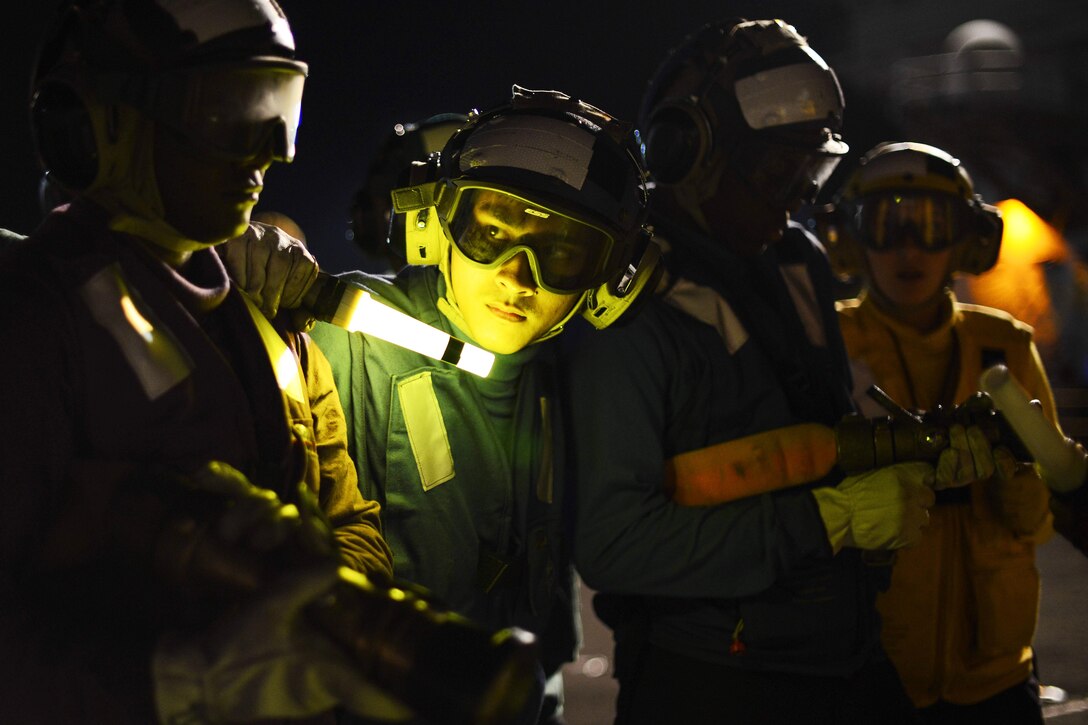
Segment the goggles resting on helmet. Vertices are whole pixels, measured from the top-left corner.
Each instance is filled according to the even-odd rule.
[[[855,221],[858,237],[865,246],[874,251],[883,251],[904,246],[909,240],[924,250],[934,252],[947,249],[963,239],[969,224],[967,206],[962,198],[948,193],[921,191],[889,191],[864,196],[858,201]]]
[[[217,65],[205,65],[166,71],[150,80],[147,89],[128,99],[156,121],[180,133],[186,138],[221,154],[247,161],[270,151],[272,160],[290,163],[295,153],[295,139],[301,116],[301,100],[308,66],[298,61],[259,58],[248,62]]]
[[[537,284],[545,290],[559,294],[579,293],[603,282],[610,270],[609,263],[615,244],[613,235],[603,229],[580,220],[551,205],[545,205],[493,184],[453,181],[453,198],[445,217],[450,238],[457,250],[467,261],[481,268],[496,268],[521,253],[525,252]]]

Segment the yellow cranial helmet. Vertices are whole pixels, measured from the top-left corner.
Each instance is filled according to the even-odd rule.
[[[844,184],[834,203],[818,211],[815,216],[819,233],[827,248],[834,268],[842,276],[855,276],[864,270],[863,249],[883,250],[910,243],[932,251],[954,248],[952,273],[978,274],[991,268],[996,262],[1000,246],[1002,224],[1000,211],[982,201],[975,193],[971,178],[958,159],[937,147],[913,142],[885,143],[878,145],[864,156]]]

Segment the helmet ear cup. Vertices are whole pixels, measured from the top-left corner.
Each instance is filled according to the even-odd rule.
[[[596,329],[603,329],[619,321],[631,319],[633,310],[650,297],[661,279],[664,269],[661,263],[661,249],[658,243],[645,237],[645,245],[642,255],[632,271],[630,267],[617,277],[596,288],[588,291],[584,308],[580,314]]]
[[[76,84],[54,77],[45,80],[38,85],[31,103],[31,123],[39,158],[45,170],[63,186],[74,191],[84,190],[91,186],[99,175],[100,159],[95,120],[85,95]]]
[[[438,176],[438,161],[435,153],[426,161],[412,163],[408,176],[410,186],[392,190],[391,238],[398,215],[404,215],[403,227],[404,251],[407,263],[411,265],[438,265],[442,246],[443,230],[437,207],[436,180]]]
[[[648,168],[652,169],[655,180],[666,185],[682,184],[691,177],[701,159],[705,158],[710,148],[709,124],[705,116],[694,101],[687,100],[667,102],[653,112],[646,134],[646,163]]]
[[[968,238],[959,247],[953,269],[958,272],[977,275],[987,271],[995,265],[998,259],[1003,231],[1003,221],[1000,211],[995,207],[984,203],[976,197],[970,203],[974,228]]]

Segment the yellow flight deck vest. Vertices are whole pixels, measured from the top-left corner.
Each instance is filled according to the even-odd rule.
[[[977,703],[1027,679],[1031,672],[1032,644],[1038,613],[1040,582],[1035,563],[1035,549],[1053,533],[1046,487],[1031,470],[1018,472],[1038,506],[1025,507],[1023,511],[1045,511],[1036,521],[1023,521],[1024,532],[1015,533],[996,517],[992,502],[994,480],[976,481],[960,494],[961,502],[939,503],[930,510],[930,522],[919,546],[898,550],[890,588],[877,599],[883,621],[882,640],[913,702],[920,708],[941,700],[959,704]],[[904,407],[926,409],[936,404],[942,387],[953,388],[955,404],[976,393],[983,368],[1003,362],[1032,397],[1039,399],[1049,420],[1056,420],[1055,404],[1029,327],[999,310],[960,303],[949,293],[946,322],[938,329],[923,335],[885,316],[868,297],[838,303],[841,328],[854,372],[855,396],[864,415],[887,415],[863,394],[874,382]],[[958,364],[958,371],[945,381],[947,364]]]

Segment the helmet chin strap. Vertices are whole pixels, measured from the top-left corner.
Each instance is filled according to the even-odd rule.
[[[185,253],[211,247],[215,244],[188,239],[164,219],[165,209],[156,180],[153,160],[154,134],[154,123],[137,110],[126,105],[120,104],[115,107],[118,126],[115,147],[111,153],[101,155],[108,165],[101,171],[99,181],[84,194],[107,211],[111,217],[109,225],[112,230],[136,236],[170,252]]]

